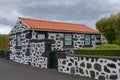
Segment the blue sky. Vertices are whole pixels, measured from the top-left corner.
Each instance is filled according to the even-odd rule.
[[[0,34],[8,34],[12,28],[15,24],[19,16],[20,17],[27,17],[39,19],[46,20],[58,21],[63,22],[68,22],[73,23],[84,24],[90,27],[95,29],[96,28],[95,25],[96,21],[104,17],[107,17],[113,14],[120,12],[120,1],[118,0],[0,0]]]

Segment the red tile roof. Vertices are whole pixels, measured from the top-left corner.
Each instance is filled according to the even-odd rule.
[[[32,29],[36,29],[51,30],[63,31],[78,32],[83,32],[96,33],[100,33],[98,31],[88,27],[86,25],[80,24],[67,23],[61,22],[48,21],[42,20],[33,19],[27,18],[19,17],[19,21],[20,20]]]
[[[102,33],[101,35],[101,39],[106,39],[106,38]]]

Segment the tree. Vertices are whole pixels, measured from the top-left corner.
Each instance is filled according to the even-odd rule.
[[[0,35],[0,49],[10,50],[9,49],[9,36],[7,35]]]
[[[9,50],[9,36],[6,36],[5,38],[4,45],[4,49]]]
[[[103,18],[97,21],[96,24],[96,28],[107,38],[108,42],[109,43],[113,43],[120,44],[119,41],[120,43],[120,13],[113,15],[111,15],[111,16],[107,18]]]

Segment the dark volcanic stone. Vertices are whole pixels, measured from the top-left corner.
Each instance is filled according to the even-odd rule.
[[[76,71],[78,74],[78,67],[76,67]]]
[[[63,65],[62,68],[65,68]]]
[[[59,40],[59,38],[56,38],[56,40]]]
[[[117,64],[120,66],[120,63]]]
[[[108,65],[109,66],[107,67],[116,68],[116,65],[111,63],[110,65],[110,63],[106,65]]]
[[[87,62],[89,59],[87,56],[86,58]]]
[[[102,61],[104,60],[100,60],[100,63],[104,62]]]
[[[83,61],[80,65],[81,67],[85,67],[85,63]]]
[[[71,67],[71,74],[74,74],[75,72],[75,68],[73,67]]]
[[[72,63],[69,63],[68,66],[72,66]]]
[[[60,71],[63,71],[63,69],[60,69]]]
[[[69,71],[69,68],[67,66],[67,71]]]
[[[104,71],[110,73],[110,71],[105,65],[104,67]]]
[[[83,60],[83,57],[81,57],[81,60]]]
[[[82,47],[82,45],[79,45],[79,47]]]
[[[62,63],[62,64],[66,64],[66,63],[65,59]]]
[[[74,45],[77,46],[77,44]]]
[[[91,58],[91,61],[94,62],[94,58]]]
[[[52,47],[55,47],[55,45],[52,45]]]
[[[75,62],[75,66],[79,65],[77,64],[79,63]]]
[[[62,45],[57,45],[57,47],[58,47]]]
[[[99,73],[97,71],[96,73],[97,77]]]
[[[90,63],[87,63],[87,68],[90,69],[92,67]]]
[[[97,79],[101,80],[105,80],[105,77],[103,76],[99,76],[99,78]]]
[[[54,38],[54,36],[51,36],[51,38]]]
[[[83,69],[79,68],[79,72],[82,74],[84,74]]]
[[[117,79],[117,75],[110,75],[110,79],[115,80]]]
[[[74,58],[74,60],[77,60],[79,58]]]
[[[94,71],[90,71],[90,74],[92,78],[95,78],[95,72]]]
[[[73,63],[74,63],[74,60],[72,59],[69,60]]]
[[[95,63],[94,66],[95,69],[99,71],[101,71],[101,65],[97,63]]]
[[[56,36],[57,37],[59,37],[58,33]]]
[[[88,75],[88,70],[86,70],[86,74]]]

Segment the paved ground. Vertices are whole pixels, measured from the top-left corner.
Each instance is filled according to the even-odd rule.
[[[30,66],[25,65],[14,62],[1,59],[0,60],[0,80],[95,80],[93,79],[83,77],[77,76],[66,74],[61,73],[55,70],[49,69],[45,69],[37,68]]]

